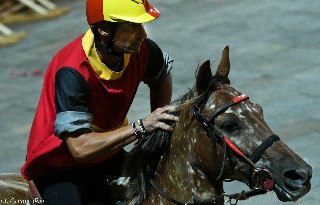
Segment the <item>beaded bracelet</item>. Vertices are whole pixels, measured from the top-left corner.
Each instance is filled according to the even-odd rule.
[[[141,135],[139,134],[135,125],[135,121],[134,123],[133,121],[131,125],[135,135],[137,138],[139,142],[141,139]]]
[[[146,131],[142,121],[142,119],[138,119],[138,122],[141,134],[144,135],[146,134]]]

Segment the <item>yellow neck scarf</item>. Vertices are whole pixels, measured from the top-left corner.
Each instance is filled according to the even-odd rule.
[[[97,53],[94,43],[94,36],[90,28],[86,33],[82,39],[82,45],[86,55],[92,67],[97,74],[101,79],[108,80],[115,80],[119,79],[129,63],[130,58],[130,54],[124,54],[123,69],[119,72],[112,71],[112,70],[107,67],[104,63],[102,63]]]

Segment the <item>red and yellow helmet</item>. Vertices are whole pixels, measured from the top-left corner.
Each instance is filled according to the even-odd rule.
[[[87,20],[90,26],[100,21],[119,22],[127,21],[137,23],[143,23],[151,21],[159,17],[160,13],[156,8],[149,4],[147,0],[87,0],[86,4],[86,8]]]

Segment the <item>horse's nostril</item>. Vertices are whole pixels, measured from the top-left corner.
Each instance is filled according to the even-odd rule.
[[[299,170],[291,170],[287,171],[284,173],[284,177],[286,185],[292,188],[293,189],[298,190],[301,186],[302,185],[310,178],[308,172],[306,170],[302,169],[297,169]]]
[[[291,170],[286,172],[285,171],[284,176],[292,180],[300,180],[306,177],[303,176],[307,174],[306,173],[300,170]]]

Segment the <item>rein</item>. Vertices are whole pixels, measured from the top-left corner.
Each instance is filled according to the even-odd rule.
[[[184,203],[179,201],[175,199],[169,195],[161,188],[155,183],[153,179],[150,178],[150,182],[153,187],[158,193],[169,201],[177,205],[194,205],[209,204],[219,204],[223,202],[224,202],[224,194],[217,196],[216,196],[212,199],[201,200],[197,199],[193,199],[193,201],[191,202]]]
[[[252,189],[248,191],[241,191],[243,192],[228,195],[224,193],[213,198],[203,201],[195,199],[191,202],[183,203],[175,199],[169,195],[162,189],[150,178],[150,182],[157,192],[165,198],[171,202],[178,205],[192,205],[209,204],[207,203],[215,204],[219,204],[225,202],[228,202],[232,205],[236,205],[239,200],[245,200],[252,196],[253,196],[265,193],[273,189],[275,183],[273,177],[268,169],[264,168],[258,167],[254,164],[260,159],[261,156],[272,144],[281,139],[276,135],[272,135],[269,137],[248,157],[231,142],[228,137],[223,135],[223,131],[219,127],[215,125],[214,121],[217,117],[223,113],[229,108],[250,98],[245,94],[243,94],[234,98],[229,102],[222,105],[218,108],[208,117],[201,113],[201,109],[197,106],[192,106],[191,109],[195,117],[202,127],[206,132],[212,143],[213,151],[216,147],[216,143],[222,145],[224,149],[223,161],[221,165],[217,164],[220,166],[220,173],[216,180],[222,178],[223,170],[226,158],[226,151],[227,147],[233,151],[232,153],[235,153],[237,157],[243,158],[253,169],[251,180],[252,185]],[[217,160],[217,153],[213,157]],[[225,201],[224,197],[229,199]]]

